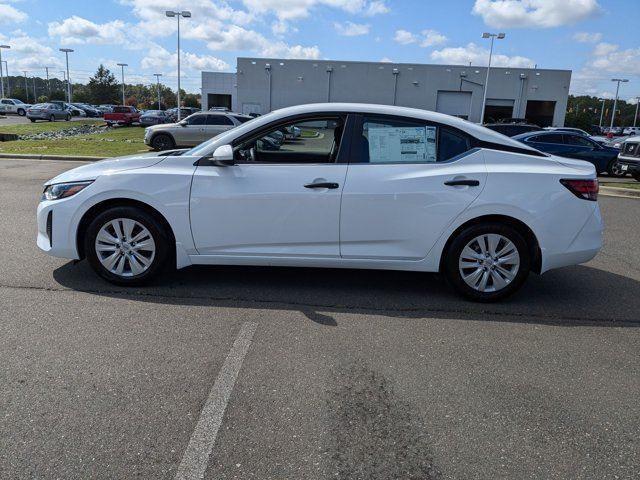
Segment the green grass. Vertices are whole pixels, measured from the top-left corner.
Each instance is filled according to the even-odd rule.
[[[55,155],[111,157],[150,151],[143,141],[144,129],[134,126],[115,128],[105,133],[77,136],[68,138],[51,140],[22,140],[6,142],[0,142],[0,153]],[[36,127],[47,125],[59,125],[55,123],[35,123]],[[22,126],[33,126],[31,125],[18,125]]]
[[[16,134],[21,135],[26,135],[66,129],[76,127],[82,125],[97,125],[104,124],[104,121],[100,120],[83,120],[68,122],[61,121],[51,122],[44,122],[40,121],[33,123],[2,125],[0,125],[0,133]]]
[[[602,186],[611,187],[635,189],[640,189],[640,182],[633,181],[635,182],[616,183],[612,183],[602,182],[601,184]]]

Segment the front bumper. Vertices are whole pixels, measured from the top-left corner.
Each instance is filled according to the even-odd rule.
[[[640,157],[631,157],[622,155],[618,155],[618,162],[622,167],[626,166],[627,167],[626,171],[630,173],[640,172]]]
[[[69,259],[79,259],[75,236],[76,226],[74,220],[74,214],[78,208],[71,205],[72,196],[68,199],[48,201],[41,201],[37,209],[37,246],[43,251],[52,256]]]

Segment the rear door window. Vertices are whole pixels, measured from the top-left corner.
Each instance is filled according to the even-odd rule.
[[[231,119],[224,115],[207,115],[207,120],[206,124],[209,125],[221,126],[230,125],[234,125]]]

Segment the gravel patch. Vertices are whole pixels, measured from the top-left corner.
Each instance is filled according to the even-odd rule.
[[[110,128],[103,125],[81,125],[79,126],[72,127],[54,131],[47,131],[34,134],[22,135],[18,136],[18,140],[53,140],[84,135],[104,133]]]

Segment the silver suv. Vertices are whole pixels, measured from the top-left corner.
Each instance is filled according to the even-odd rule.
[[[164,124],[152,126],[145,129],[144,143],[156,150],[167,150],[179,147],[190,147],[195,146],[223,132],[231,129],[253,118],[251,117],[229,112],[200,112],[191,115],[178,123]]]

